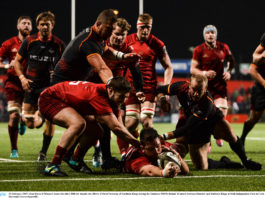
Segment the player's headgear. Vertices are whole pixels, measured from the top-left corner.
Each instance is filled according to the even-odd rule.
[[[217,38],[217,32],[218,34],[217,29],[214,25],[208,25],[204,27],[203,32],[203,36],[205,40],[205,34],[210,31],[214,32],[216,36],[216,40]]]

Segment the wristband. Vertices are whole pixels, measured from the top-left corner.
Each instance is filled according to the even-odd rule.
[[[9,67],[9,64],[5,64],[4,67],[5,69],[9,69],[10,65]]]
[[[162,136],[164,140],[167,140],[168,136],[167,132],[166,134],[165,132]]]
[[[203,71],[203,75],[206,76],[206,71]]]
[[[116,49],[113,53],[116,59],[119,60],[123,60],[125,55],[123,52],[119,51],[116,51]]]
[[[21,80],[25,78],[26,77],[22,74],[20,75],[19,76],[20,81]]]

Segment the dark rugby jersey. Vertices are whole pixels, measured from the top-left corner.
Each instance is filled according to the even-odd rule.
[[[40,33],[30,36],[24,40],[19,50],[18,55],[27,61],[27,66],[26,77],[34,81],[34,88],[40,88],[44,87],[49,86],[50,82],[50,71],[54,70],[55,65],[60,58],[65,47],[64,43],[57,37],[53,35],[46,41],[42,41],[40,37]]]
[[[212,132],[215,123],[223,118],[223,115],[219,109],[215,106],[212,98],[208,91],[206,91],[205,95],[198,101],[193,101],[190,95],[189,90],[189,82],[181,81],[172,84],[163,86],[159,86],[157,90],[158,93],[163,93],[167,95],[176,95],[184,111],[185,116],[187,119],[186,125],[182,128],[178,128],[182,131],[179,132],[179,136],[184,135],[185,131],[203,130]],[[210,127],[202,129],[196,128],[196,126],[207,126],[208,123]]]
[[[261,63],[257,65],[257,69],[260,75],[265,79],[265,61],[261,62]],[[265,50],[265,33],[264,33],[261,38],[260,40],[260,44]],[[263,86],[259,84],[259,83],[255,81],[255,84],[261,87],[262,89],[263,87]]]
[[[87,61],[87,57],[94,54],[98,54],[102,55],[104,51],[106,44],[95,32],[93,27],[87,28],[80,33],[69,43],[64,52],[61,59],[60,59],[55,68],[54,73],[52,79],[52,84],[53,82],[54,78],[56,82],[60,82],[68,80],[86,80],[89,74],[93,68]]]

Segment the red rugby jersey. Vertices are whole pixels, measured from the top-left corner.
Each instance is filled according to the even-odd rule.
[[[9,63],[10,62],[15,59],[16,55],[19,50],[20,46],[21,46],[22,42],[18,37],[19,36],[15,36],[11,38],[2,43],[2,45],[0,49],[0,58],[1,56],[3,60],[8,59]],[[8,68],[7,75],[10,76],[17,76],[14,68],[10,68],[9,70]],[[26,69],[26,63],[24,60],[23,65],[25,71]]]
[[[204,71],[210,70],[214,70],[216,73],[216,77],[212,79],[209,79],[209,85],[212,83],[220,81],[224,81],[223,78],[224,66],[224,62],[227,57],[231,55],[231,53],[228,45],[224,43],[217,41],[216,44],[216,48],[211,48],[204,43],[198,46],[194,49],[193,55],[193,59],[198,61],[200,69]]]
[[[139,60],[140,68],[142,73],[143,81],[143,88],[145,89],[151,86],[151,87],[156,86],[157,82],[157,78],[155,66],[157,61],[157,58],[162,58],[165,53],[164,48],[165,44],[160,40],[158,38],[151,34],[150,35],[147,41],[144,42],[139,40],[136,33],[127,36],[125,41],[130,47],[132,51],[133,52],[139,54],[141,57],[140,62]],[[127,76],[130,81],[132,81],[132,77],[130,73],[129,72]]]
[[[77,110],[80,114],[85,115],[101,115],[109,113],[114,113],[118,118],[119,114],[118,107],[109,100],[105,84],[97,84],[89,82],[83,81],[64,81],[66,82],[59,83],[46,89],[43,93],[45,92],[62,101]]]

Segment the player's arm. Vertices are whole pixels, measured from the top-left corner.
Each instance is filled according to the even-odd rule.
[[[173,177],[177,175],[180,171],[181,170],[177,169],[178,168],[169,162],[164,169],[160,169],[159,167],[149,164],[151,165],[145,165],[140,168],[139,173],[140,175],[145,176],[151,176],[168,177]]]
[[[164,133],[162,136],[164,140],[167,140],[177,138],[182,136],[188,133],[189,131],[196,130],[196,127],[199,126],[200,123],[203,122],[203,119],[198,117],[195,115],[191,115],[187,120],[186,124],[184,126],[177,128],[173,131],[172,132]]]
[[[138,54],[134,53],[124,53],[120,51],[118,51],[114,49],[113,48],[108,46],[107,48],[106,46],[103,56],[106,58],[112,60],[118,60],[122,61],[125,60],[131,62],[137,62],[139,60],[140,56]]]
[[[33,81],[31,80],[26,78],[23,72],[23,68],[22,64],[23,60],[24,60],[22,56],[21,56],[17,53],[14,64],[14,68],[16,72],[16,73],[20,80],[23,88],[25,90],[23,91],[30,92],[31,90],[31,88],[30,83]]]
[[[259,45],[255,50],[252,56],[253,56],[253,60],[252,62],[256,65],[265,61],[265,48],[261,45]]]
[[[12,61],[9,63],[5,64],[3,63],[4,61],[8,56],[7,53],[8,55],[9,48],[7,44],[5,43],[7,42],[4,42],[1,47],[0,50],[0,69],[8,69],[12,66],[14,65],[14,61]]]
[[[170,83],[172,79],[173,75],[173,68],[171,63],[170,58],[168,54],[169,53],[165,53],[162,58],[159,59],[161,64],[163,67],[165,71],[164,72],[164,85],[166,85]]]
[[[88,55],[87,58],[87,62],[93,67],[100,77],[103,82],[103,83],[107,83],[107,81],[113,77],[112,71],[109,68],[105,63],[101,56],[97,53],[93,53],[95,54]]]
[[[144,102],[145,98],[145,96],[143,90],[143,81],[142,74],[140,68],[139,62],[137,62],[133,64],[131,63],[128,64],[128,67],[132,75],[134,87],[136,91],[136,95],[140,103]]]
[[[263,86],[265,89],[265,80],[260,74],[258,71],[258,66],[253,63],[250,65],[250,67],[249,72],[253,79]]]
[[[99,115],[98,117],[98,121],[107,125],[113,132],[116,136],[129,143],[136,147],[138,147],[140,146],[140,142],[126,129],[122,123],[121,124],[113,113],[109,113],[111,114],[107,114]]]

